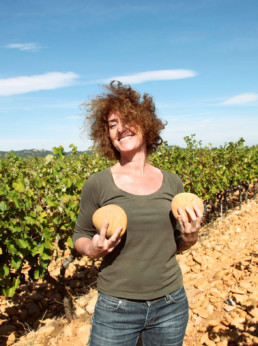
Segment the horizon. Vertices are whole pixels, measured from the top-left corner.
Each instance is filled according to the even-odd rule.
[[[3,152],[7,153],[12,152],[27,151],[44,152],[53,152],[54,147],[50,149],[40,148],[41,149],[32,148],[25,148],[16,150],[10,149],[12,150],[0,150],[0,153]],[[207,145],[201,145],[202,148],[206,147],[210,147],[215,148],[223,147],[229,144],[231,142],[225,142],[225,143],[219,146],[213,146],[211,142]],[[91,147],[86,148],[88,149],[80,150],[76,147],[78,152],[85,152],[95,150],[93,149],[95,148]],[[244,141],[244,147],[253,147],[258,145],[258,144],[250,145],[246,145]],[[63,151],[66,153],[71,153],[72,151],[73,150],[68,147],[68,149]],[[167,143],[170,148],[175,147],[179,145],[175,144],[171,144]],[[186,145],[182,146],[179,146],[182,149],[186,149]],[[234,143],[241,139],[239,138],[237,141],[233,142]],[[57,148],[59,147],[58,145]]]
[[[86,133],[82,132],[85,113],[80,105],[103,91],[101,85],[117,80],[130,85],[138,92],[151,94],[155,102],[158,117],[167,122],[167,126],[162,132],[162,138],[170,145],[185,146],[184,137],[196,134],[195,140],[202,141],[204,146],[211,143],[214,148],[244,138],[246,146],[257,145],[258,111],[258,35],[258,3],[253,0],[246,1],[220,0],[213,2],[183,0],[155,0],[125,3],[114,0],[98,3],[91,0],[85,3],[77,0],[72,3],[66,0],[35,2],[0,2],[1,23],[0,55],[2,70],[0,78],[0,151],[25,150],[29,148],[50,150],[61,145],[69,152],[69,144],[73,144],[81,151],[85,151],[93,145]]]

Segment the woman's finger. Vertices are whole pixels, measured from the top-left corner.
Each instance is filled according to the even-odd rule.
[[[195,221],[196,221],[197,218],[195,212],[192,208],[188,207],[185,208],[185,209],[191,220],[190,222]]]
[[[180,208],[179,206],[178,211],[179,220],[180,218],[183,223],[188,222],[188,219],[181,206]]]
[[[196,217],[201,217],[202,219],[203,215],[203,214],[200,210],[196,205],[193,205],[194,210],[196,215],[198,216]]]
[[[115,232],[113,234],[109,239],[108,242],[108,246],[109,248],[115,245],[115,246],[120,242],[121,238],[120,239],[120,234],[122,230],[122,227],[118,227],[120,228],[117,228]]]
[[[99,236],[99,243],[98,241],[99,245],[98,243],[99,246],[103,246],[106,239],[106,235],[109,224],[107,220],[103,225],[100,231]]]
[[[196,205],[192,206],[194,207],[195,212],[197,216],[197,219],[196,226],[198,229],[201,228],[201,224],[203,216],[203,214],[200,210]]]
[[[116,246],[120,243],[121,239],[120,237],[119,239],[118,239],[113,243],[109,245],[107,252],[109,253],[113,251]]]

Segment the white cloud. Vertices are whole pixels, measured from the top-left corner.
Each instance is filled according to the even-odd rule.
[[[247,93],[243,94],[240,94],[228,99],[221,104],[230,105],[235,105],[244,104],[257,101],[258,99],[258,93]]]
[[[63,73],[59,72],[50,72],[45,74],[30,76],[22,76],[11,78],[4,79],[0,79],[0,96],[5,96],[28,93],[35,91],[44,90],[48,90],[60,88],[69,86],[74,83],[75,79],[79,77],[78,75],[72,72]]]
[[[11,49],[18,49],[22,51],[30,51],[35,52],[39,51],[42,47],[37,43],[31,42],[33,43],[14,43],[6,45],[5,47]]]
[[[174,70],[166,70],[148,71],[126,76],[117,76],[110,78],[106,81],[116,80],[121,82],[124,83],[137,84],[149,81],[166,80],[171,80],[188,78],[193,77],[197,75],[197,72],[196,72],[192,70],[180,69],[176,69]]]

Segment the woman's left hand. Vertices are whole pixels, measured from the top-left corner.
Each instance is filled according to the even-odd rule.
[[[189,216],[190,220],[190,222],[187,217],[184,213],[182,208],[180,206],[178,209],[178,220],[180,225],[181,233],[180,243],[178,245],[178,251],[184,251],[186,250],[196,243],[198,239],[198,233],[201,226],[201,223],[203,215],[201,211],[199,210],[197,206],[194,205],[193,209],[186,207],[186,211]]]

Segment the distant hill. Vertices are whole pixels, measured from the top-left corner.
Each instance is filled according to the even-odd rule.
[[[0,156],[4,157],[6,153],[13,153],[19,156],[20,157],[44,157],[48,155],[48,154],[52,154],[53,156],[53,152],[48,150],[42,149],[23,149],[25,150],[12,151],[0,151]],[[72,153],[70,152],[66,152],[67,155],[69,155]],[[82,152],[84,151],[79,152],[78,150],[78,154],[84,153]],[[89,152],[91,151],[86,151]]]
[[[25,150],[21,150],[15,151],[16,150],[6,151],[0,151],[0,159],[2,156],[2,158],[8,153],[13,153],[20,157],[45,157],[49,154],[52,154],[53,156],[53,152],[49,150],[41,149],[23,149]],[[78,151],[78,154],[82,154],[83,152],[92,153],[92,151],[90,150],[87,150],[83,151]],[[68,155],[69,155],[73,152],[71,151],[67,152],[64,153]],[[171,148],[174,146],[170,145],[167,147]],[[183,149],[182,147],[181,149]]]

